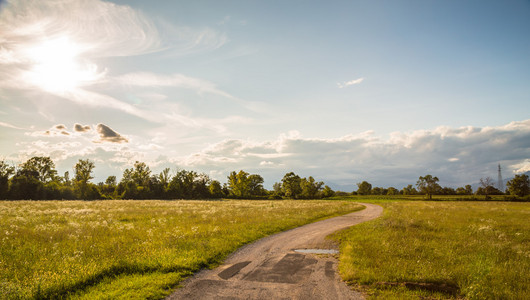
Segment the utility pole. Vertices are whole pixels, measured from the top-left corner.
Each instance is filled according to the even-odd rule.
[[[504,192],[504,183],[502,177],[501,171],[501,167],[499,163],[498,165],[498,178],[497,187],[499,191]]]

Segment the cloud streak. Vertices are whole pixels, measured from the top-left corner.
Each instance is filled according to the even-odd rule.
[[[346,88],[346,87],[359,84],[363,82],[365,78],[361,77],[361,78],[356,79],[345,82],[339,83],[337,83],[337,86],[340,88]]]

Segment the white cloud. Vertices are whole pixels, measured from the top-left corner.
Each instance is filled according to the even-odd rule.
[[[193,154],[176,162],[191,168],[208,169],[226,173],[236,169],[247,169],[252,172],[265,172],[268,180],[278,180],[288,171],[300,172],[304,176],[314,175],[341,185],[349,184],[353,190],[355,182],[367,180],[377,185],[402,187],[407,184],[414,184],[420,175],[431,174],[439,177],[445,185],[462,185],[475,182],[478,178],[495,175],[497,163],[510,167],[518,172],[529,169],[530,143],[530,120],[520,122],[515,122],[505,126],[486,128],[450,128],[444,127],[407,133],[395,133],[387,140],[376,137],[371,133],[356,135],[350,135],[334,139],[319,139],[303,138],[295,132],[281,135],[277,140],[262,142],[252,142],[241,140],[226,140],[211,146],[204,150]],[[503,140],[503,144],[498,143],[499,138]]]
[[[154,167],[175,167],[209,173],[224,182],[229,172],[241,169],[262,175],[269,187],[275,182],[280,181],[285,173],[292,171],[302,176],[313,176],[343,190],[354,190],[357,182],[367,180],[375,186],[394,186],[399,188],[408,184],[414,184],[420,175],[431,174],[440,178],[442,186],[460,186],[475,182],[482,177],[495,177],[499,162],[506,174],[513,172],[518,173],[530,170],[530,119],[497,127],[479,128],[464,127],[458,128],[439,127],[433,130],[424,130],[407,133],[395,133],[388,139],[379,138],[372,132],[329,139],[305,138],[295,131],[284,134],[273,140],[257,141],[237,139],[227,139],[187,155],[179,154],[168,147],[161,148],[152,140],[136,139],[128,144],[92,144],[90,136],[76,135],[55,138],[54,143],[41,140],[20,144],[19,161],[35,155],[50,155],[58,165],[66,169],[71,168],[79,158],[89,158],[96,161],[98,180],[104,180],[105,176],[114,175],[120,176],[125,168],[130,168],[135,160],[143,161]],[[61,124],[52,127],[53,131],[62,129]],[[499,139],[505,140],[505,144],[498,144]]]
[[[361,78],[356,79],[345,82],[339,83],[337,83],[337,86],[340,88],[344,88],[353,85],[359,84],[363,82],[365,78],[361,77]]]
[[[530,170],[530,159],[526,159],[522,162],[518,163],[511,166],[513,169],[513,173],[522,173],[529,172]]]

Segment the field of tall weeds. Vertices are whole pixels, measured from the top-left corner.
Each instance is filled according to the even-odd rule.
[[[339,268],[343,278],[367,293],[371,299],[441,299],[454,298],[477,299],[529,299],[530,291],[530,203],[497,202],[383,201],[378,203],[384,207],[384,214],[381,218],[352,227],[335,235],[334,237],[342,242]]]
[[[201,269],[216,266],[230,253],[245,244],[270,234],[302,225],[320,219],[361,209],[360,204],[344,201],[243,201],[116,201],[0,201],[0,299],[95,298],[150,299],[162,298],[173,290],[183,278]]]

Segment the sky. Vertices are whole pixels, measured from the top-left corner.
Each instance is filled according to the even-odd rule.
[[[146,162],[155,173],[166,167],[198,171],[224,183],[229,172],[242,170],[263,176],[268,189],[291,170],[303,177],[312,176],[339,190],[353,191],[357,183],[366,180],[374,186],[399,187],[417,183],[418,177],[428,174],[439,177],[441,185],[456,187],[476,182],[483,177],[497,178],[497,164],[501,164],[504,178],[530,169],[530,1],[296,1],[234,1],[46,0],[0,0],[0,158],[16,166],[33,156],[51,156],[60,174],[71,170],[79,158],[95,161],[94,182],[104,181],[108,175],[120,175],[136,161]]]

